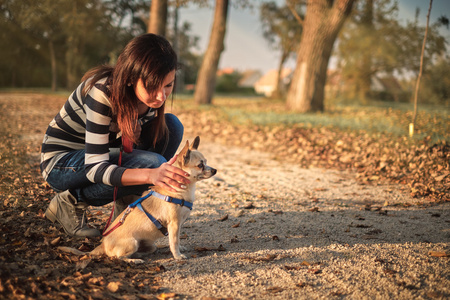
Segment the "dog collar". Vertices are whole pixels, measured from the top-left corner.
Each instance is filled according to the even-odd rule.
[[[193,206],[193,203],[191,202],[186,201],[182,199],[174,198],[169,196],[163,195],[154,191],[151,191],[148,195],[144,196],[147,198],[150,193],[152,195],[167,202],[173,203],[182,206],[184,206],[192,210]]]

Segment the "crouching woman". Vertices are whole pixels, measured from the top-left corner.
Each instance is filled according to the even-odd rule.
[[[177,65],[177,57],[169,42],[161,36],[150,34],[145,34],[131,40],[121,53],[115,66],[100,66],[87,72],[81,82],[49,125],[43,140],[40,165],[43,176],[48,183],[57,193],[50,203],[45,213],[46,217],[53,222],[58,222],[70,236],[91,237],[101,235],[98,230],[87,225],[86,210],[87,206],[102,206],[112,202],[115,188],[117,186],[116,216],[126,207],[134,196],[142,193],[152,185],[164,187],[169,190],[176,188],[184,188],[189,181],[185,172],[172,165],[176,158],[175,154],[183,136],[184,127],[175,115],[165,113],[165,102],[173,90]],[[120,154],[123,140],[134,142],[133,152]]]

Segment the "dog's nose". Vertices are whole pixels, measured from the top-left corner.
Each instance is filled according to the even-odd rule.
[[[212,175],[215,175],[217,172],[217,170],[213,168],[211,170]]]

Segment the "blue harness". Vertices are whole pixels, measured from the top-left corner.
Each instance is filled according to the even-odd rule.
[[[163,235],[167,236],[168,234],[167,228],[162,225],[159,221],[143,208],[141,202],[146,199],[152,195],[162,200],[182,206],[184,206],[192,210],[193,203],[184,200],[163,195],[158,193],[154,191],[150,191],[148,194],[136,200],[136,201],[129,205],[126,211],[122,217],[120,221],[123,222],[126,216],[131,210],[136,207],[146,214],[147,216],[157,228]]]

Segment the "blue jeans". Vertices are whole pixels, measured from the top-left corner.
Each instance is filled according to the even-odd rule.
[[[85,159],[85,150],[76,150],[67,154],[59,160],[50,173],[47,179],[48,184],[56,191],[60,192],[68,190],[81,202],[85,202],[93,206],[102,206],[113,201],[114,187],[100,183],[93,183],[87,179],[85,172],[84,157]],[[151,132],[150,124],[146,124],[142,127],[141,136],[142,144],[136,146],[132,153],[123,153],[121,166],[128,168],[157,168],[162,164],[171,159],[175,154],[182,140],[184,131],[184,127],[177,117],[172,114],[165,114],[166,122],[169,132],[168,141],[164,139],[158,142],[155,147],[151,146],[153,139]],[[129,195],[139,195],[149,188],[150,185],[140,185],[138,186],[128,186],[118,188],[117,199]],[[110,148],[110,163],[118,164],[120,152],[120,148]]]

